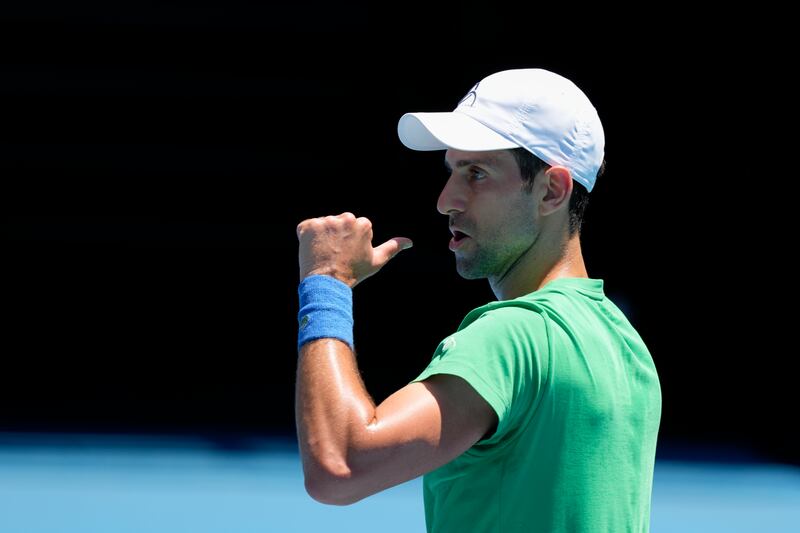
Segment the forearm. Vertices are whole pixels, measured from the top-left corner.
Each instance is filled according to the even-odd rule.
[[[348,455],[358,437],[375,418],[376,408],[361,379],[354,354],[347,344],[336,339],[325,338],[309,342],[302,346],[298,363],[295,411],[299,445],[307,485],[321,478],[349,478],[352,474],[348,460]]]
[[[300,301],[298,339],[299,354],[295,410],[299,444],[307,490],[314,498],[327,503],[348,503],[384,487],[392,476],[385,476],[374,465],[384,456],[374,450],[385,451],[391,447],[378,438],[387,433],[378,427],[376,416],[377,410],[360,377],[353,350],[352,288],[376,272],[401,250],[412,246],[408,238],[396,237],[373,249],[371,221],[362,217],[357,219],[351,212],[340,215],[305,220],[298,225],[300,280],[298,291]]]

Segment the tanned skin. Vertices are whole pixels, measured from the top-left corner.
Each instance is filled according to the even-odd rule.
[[[355,355],[345,342],[328,338],[308,342],[300,349],[296,388],[296,423],[307,492],[315,499],[327,504],[346,505],[424,474],[455,459],[496,428],[498,417],[492,408],[464,379],[443,373],[404,387],[376,406],[360,377]],[[437,203],[438,211],[448,217],[451,230],[459,238],[454,250],[458,272],[467,279],[486,278],[498,300],[512,299],[533,292],[554,279],[565,277],[587,277],[578,234],[568,235],[568,205],[573,185],[569,170],[555,165],[539,173],[530,192],[525,190],[516,161],[510,151],[466,152],[450,149],[445,154],[445,165],[450,174]],[[368,219],[347,213],[304,220],[298,226],[300,279],[316,274],[329,275],[353,287],[379,271],[386,263],[412,244],[407,237],[395,237],[374,248],[372,225]]]

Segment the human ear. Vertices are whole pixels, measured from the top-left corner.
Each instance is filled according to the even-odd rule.
[[[545,171],[543,177],[543,183],[546,187],[545,194],[540,203],[540,215],[545,216],[551,214],[561,209],[567,209],[572,191],[573,187],[573,181],[570,172],[565,167],[557,166],[553,166]]]

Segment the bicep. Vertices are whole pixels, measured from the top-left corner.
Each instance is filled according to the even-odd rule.
[[[459,456],[481,439],[497,424],[497,415],[490,405],[463,379],[454,375],[437,374],[421,382],[412,383],[390,396],[376,408],[375,418],[355,440],[349,460],[354,478],[364,491],[363,497],[411,479],[444,465]]]

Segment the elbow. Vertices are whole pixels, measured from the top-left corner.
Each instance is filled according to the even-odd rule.
[[[310,497],[320,503],[329,505],[344,506],[350,505],[360,500],[360,498],[356,498],[349,494],[341,480],[335,478],[327,479],[306,477],[305,484],[306,490]]]
[[[368,495],[359,493],[358,479],[354,476],[352,471],[344,461],[339,461],[304,463],[304,478],[305,488],[310,497],[318,502],[329,505],[346,506],[357,502]]]

